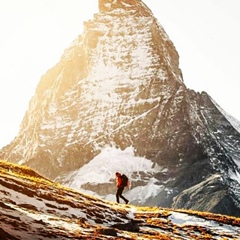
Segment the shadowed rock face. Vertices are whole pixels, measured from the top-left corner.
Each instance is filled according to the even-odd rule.
[[[163,186],[163,191],[153,198],[146,199],[144,205],[176,206],[180,208],[190,208],[229,214],[235,213],[239,216],[239,186],[237,180],[232,180],[231,176],[239,174],[237,163],[240,159],[240,137],[239,132],[235,130],[216,104],[207,93],[196,93],[185,86],[179,66],[179,57],[175,48],[162,27],[154,17],[146,5],[139,1],[129,1],[99,1],[99,13],[94,15],[93,19],[84,23],[84,31],[63,54],[60,61],[41,78],[22,123],[19,133],[12,142],[1,150],[0,157],[9,161],[27,165],[35,169],[40,173],[52,179],[58,178],[65,184],[64,176],[80,168],[100,153],[105,146],[113,146],[123,150],[130,146],[134,148],[135,155],[145,157],[154,163],[162,167],[163,171],[148,175],[148,179],[155,178],[159,186]],[[199,205],[199,199],[205,199],[210,185],[200,185],[216,173],[220,176],[217,182],[217,188],[213,188],[214,203],[208,204],[204,201]],[[92,185],[92,190],[102,194],[107,185],[103,184],[97,187]],[[193,193],[192,188],[199,193],[191,199],[191,205],[188,202]],[[231,209],[219,207],[230,202]],[[139,187],[142,183],[133,183],[134,187]],[[91,189],[91,184],[86,184],[84,188]]]

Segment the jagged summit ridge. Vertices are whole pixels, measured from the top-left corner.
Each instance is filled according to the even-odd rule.
[[[173,44],[162,27],[147,7],[140,1],[100,1],[100,12],[94,15],[93,19],[84,23],[84,33],[74,40],[70,47],[64,51],[60,61],[41,78],[35,94],[31,100],[17,137],[1,151],[1,157],[7,160],[30,166],[45,176],[70,186],[74,185],[104,198],[114,192],[113,177],[109,169],[110,164],[102,172],[107,174],[108,182],[78,182],[76,177],[84,167],[88,169],[90,175],[97,175],[94,166],[107,150],[120,154],[125,154],[126,168],[133,183],[132,196],[140,191],[147,194],[140,199],[134,199],[133,203],[147,205],[176,206],[180,208],[186,208],[190,205],[182,200],[193,198],[190,208],[240,216],[240,196],[238,179],[239,169],[238,164],[240,152],[239,134],[219,110],[207,93],[196,93],[185,86],[179,66],[179,56]],[[146,171],[130,164],[132,157],[152,165]],[[205,195],[213,183],[218,187],[213,189],[211,199],[205,200]],[[203,204],[199,207],[197,199],[203,199]],[[212,180],[212,175],[221,177]],[[149,188],[157,191],[149,193]],[[197,189],[199,195],[192,194]],[[115,166],[121,168],[120,162]],[[219,188],[222,194],[219,198]]]
[[[143,2],[139,0],[131,0],[133,1],[125,0],[100,0],[98,1],[99,11],[104,13],[113,11],[117,11],[121,9],[126,9],[131,12],[132,10],[134,14],[135,13],[137,12],[142,15],[145,16],[151,15],[151,12]]]

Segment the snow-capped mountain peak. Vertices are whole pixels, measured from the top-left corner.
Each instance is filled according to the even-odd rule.
[[[65,50],[59,62],[42,76],[22,122],[20,132],[12,142],[1,150],[0,157],[5,160],[30,166],[46,177],[61,183],[109,200],[114,198],[114,175],[116,171],[126,172],[131,180],[131,188],[127,193],[133,204],[194,209],[238,216],[240,215],[240,197],[239,174],[240,150],[239,133],[207,93],[196,93],[185,86],[179,64],[179,56],[173,44],[163,28],[145,4],[139,0],[130,1],[106,0],[99,2],[99,11],[91,20],[84,22],[84,32],[75,39],[69,48]],[[211,176],[221,176],[216,179]]]

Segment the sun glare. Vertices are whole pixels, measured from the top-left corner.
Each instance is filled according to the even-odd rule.
[[[9,143],[16,135],[30,100],[33,95],[42,75],[59,61],[64,51],[83,30],[83,22],[93,18],[93,14],[98,12],[98,0],[90,0],[86,1],[82,0],[33,0],[9,0],[0,2],[0,26],[2,34],[0,40],[0,62],[1,68],[0,75],[1,83],[5,85],[0,88],[0,107],[2,114],[0,133],[0,147]]]

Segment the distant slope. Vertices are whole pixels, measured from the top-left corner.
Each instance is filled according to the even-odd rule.
[[[51,239],[141,239],[240,239],[240,219],[228,216],[205,213],[158,208],[138,207],[131,205],[123,205],[105,201],[92,197],[54,183],[42,177],[29,168],[7,163],[0,160],[0,219],[1,223],[0,228],[0,240],[21,239],[27,240],[38,239],[46,240]]]

